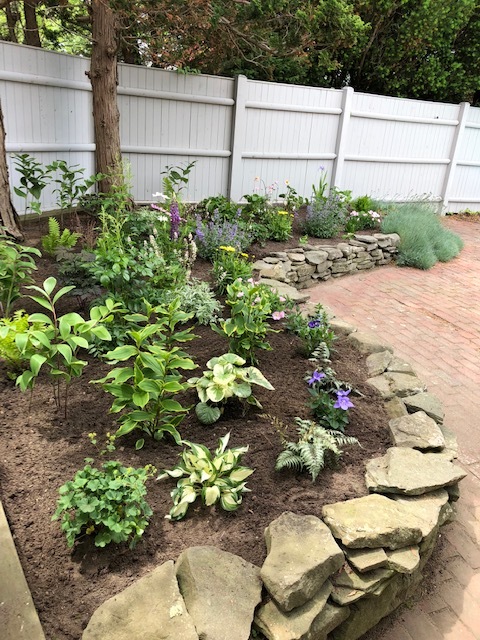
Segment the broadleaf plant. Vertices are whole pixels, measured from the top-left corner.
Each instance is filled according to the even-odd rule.
[[[35,261],[35,257],[41,257],[41,253],[38,249],[31,247],[25,247],[20,245],[0,234],[0,309],[1,315],[6,317],[10,316],[13,303],[22,296],[20,291],[21,287],[32,282],[31,273],[37,269]]]
[[[233,353],[226,353],[221,356],[210,359],[207,363],[208,370],[204,371],[202,376],[189,379],[189,383],[195,385],[200,401],[196,407],[196,413],[199,420],[204,424],[212,424],[219,419],[229,398],[236,397],[249,404],[262,408],[260,403],[252,393],[252,383],[270,390],[275,389],[263,375],[258,368],[252,366],[244,367],[246,360]]]
[[[186,441],[182,443],[189,447],[182,452],[180,461],[172,470],[165,470],[157,479],[161,480],[170,477],[178,479],[177,486],[170,492],[173,499],[173,506],[166,518],[172,520],[181,520],[186,514],[189,506],[200,496],[205,506],[211,506],[219,502],[222,508],[227,511],[234,511],[241,505],[243,493],[250,491],[246,487],[245,480],[254,472],[251,468],[240,466],[240,459],[248,450],[248,446],[227,449],[230,433],[219,439],[218,446],[213,453],[203,445]]]
[[[124,436],[137,429],[160,441],[168,432],[179,445],[182,439],[178,427],[189,410],[174,399],[177,394],[190,388],[191,384],[182,380],[181,370],[194,370],[197,365],[178,346],[172,346],[176,342],[185,342],[194,338],[191,327],[180,331],[175,330],[177,323],[188,321],[193,316],[179,310],[179,301],[175,300],[167,307],[159,306],[153,307],[146,302],[147,314],[132,314],[124,317],[135,323],[147,323],[142,328],[138,328],[126,332],[132,343],[118,347],[105,355],[106,359],[111,365],[133,359],[132,365],[115,368],[103,378],[94,382],[102,384],[103,389],[115,397],[110,413],[119,413],[126,409],[119,419],[120,426],[116,432],[116,436]],[[137,439],[136,448],[141,449],[144,444],[144,437]]]

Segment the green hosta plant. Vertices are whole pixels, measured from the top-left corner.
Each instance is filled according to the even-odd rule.
[[[77,313],[68,313],[59,317],[55,306],[59,299],[70,291],[74,287],[63,287],[53,296],[57,283],[55,278],[51,277],[44,280],[43,287],[33,286],[27,287],[39,294],[29,297],[48,310],[51,316],[41,313],[31,314],[28,318],[28,330],[15,333],[15,342],[21,354],[29,363],[29,368],[17,378],[17,383],[22,391],[33,389],[35,381],[43,367],[47,368],[53,385],[53,396],[57,409],[63,408],[66,417],[67,411],[69,386],[73,378],[81,376],[84,368],[88,363],[78,357],[79,349],[88,349],[93,336],[110,341],[110,335],[104,324],[110,321],[118,305],[108,299],[103,306],[93,307],[90,311],[90,319],[86,320]],[[37,323],[43,323],[43,328],[37,329]]]
[[[202,377],[191,378],[188,382],[195,385],[200,401],[196,407],[196,415],[203,424],[212,424],[219,419],[229,398],[236,397],[261,409],[261,405],[252,392],[252,383],[273,391],[275,389],[257,368],[252,366],[244,367],[246,360],[233,353],[228,353],[218,357],[213,358],[207,362],[208,371],[203,372]]]
[[[34,256],[41,257],[41,253],[38,249],[19,245],[0,233],[0,311],[2,316],[10,316],[13,303],[21,297],[20,288],[23,286],[32,282],[31,273],[37,269]]]
[[[211,506],[219,502],[222,508],[227,511],[234,511],[240,506],[243,494],[248,491],[245,481],[254,471],[249,468],[240,466],[240,459],[248,450],[248,446],[229,449],[226,448],[231,434],[227,433],[224,437],[219,439],[217,448],[213,453],[204,445],[187,442],[183,442],[189,448],[181,454],[181,461],[171,470],[166,470],[159,476],[158,480],[170,477],[178,479],[177,486],[172,490],[173,506],[166,518],[172,520],[181,520],[186,514],[189,506],[199,495],[206,506]]]
[[[111,542],[118,543],[129,542],[132,549],[142,535],[153,512],[145,499],[146,491],[146,481],[156,473],[156,469],[150,465],[138,469],[122,466],[119,462],[111,461],[104,463],[100,469],[91,466],[93,459],[86,459],[86,466],[77,472],[74,478],[59,488],[60,497],[52,520],[61,519],[61,527],[66,536],[68,546],[72,547],[77,539],[83,535],[95,535],[94,542],[97,547],[104,547]]]
[[[53,256],[59,247],[68,248],[74,248],[81,234],[73,232],[66,228],[61,233],[59,223],[55,217],[49,217],[48,222],[49,233],[41,238],[43,250],[49,255]]]
[[[147,314],[133,314],[125,318],[136,323],[147,323],[144,327],[126,332],[133,344],[120,346],[105,355],[111,365],[133,359],[133,365],[114,368],[105,378],[93,382],[101,383],[104,390],[113,395],[115,399],[110,410],[112,414],[127,410],[119,419],[120,426],[115,435],[122,436],[138,429],[159,441],[168,432],[178,444],[181,438],[178,428],[188,410],[173,397],[191,387],[190,383],[182,381],[181,370],[191,370],[196,368],[195,364],[179,347],[173,346],[173,342],[184,342],[194,338],[190,328],[180,331],[175,331],[175,327],[178,322],[185,322],[193,315],[178,311],[179,300],[174,300],[168,308],[147,306]],[[144,444],[144,438],[138,438],[135,448],[140,449]],[[154,314],[157,318],[155,322],[149,322]]]
[[[311,420],[303,420],[297,417],[295,421],[298,426],[297,430],[299,435],[297,442],[283,441],[284,449],[278,456],[275,467],[277,471],[287,468],[299,472],[306,470],[311,476],[313,482],[325,466],[334,466],[338,461],[342,453],[340,447],[344,445],[360,444],[356,438],[346,436],[334,430],[326,429]]]

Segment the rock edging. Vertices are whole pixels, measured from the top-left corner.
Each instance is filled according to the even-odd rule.
[[[189,559],[189,571],[179,582],[179,593],[173,587],[175,604],[167,589],[148,594],[152,617],[157,618],[161,610],[170,619],[178,617],[187,631],[182,635],[177,628],[173,636],[162,629],[165,640],[197,639],[210,640],[249,640],[252,626],[272,640],[356,640],[411,596],[422,579],[422,571],[435,546],[440,527],[454,519],[454,502],[459,498],[458,483],[467,474],[452,462],[456,457],[456,437],[443,426],[443,411],[437,398],[427,392],[409,365],[394,356],[389,346],[341,321],[333,320],[331,326],[367,354],[367,365],[372,375],[369,384],[382,392],[391,419],[389,425],[393,445],[386,454],[367,463],[366,480],[371,495],[323,506],[323,521],[316,517],[284,513],[266,528],[267,559],[260,569],[229,553],[210,547],[195,547],[182,554],[176,564],[177,579],[181,576],[186,552]],[[83,635],[83,640],[106,640],[106,630],[95,633],[96,621],[109,619],[113,637],[122,638],[121,627],[125,622],[108,613],[118,609],[118,600],[124,597],[126,590],[97,609]],[[137,623],[141,640],[155,640],[147,632],[149,616],[144,607],[138,612]],[[148,575],[127,589],[144,593],[143,582],[149,580]],[[135,606],[125,606],[130,618],[136,615]],[[232,583],[232,567],[237,567],[240,573]],[[208,612],[213,606],[215,613],[210,623]],[[264,596],[260,603],[260,589],[263,582]],[[243,615],[231,615],[232,608]],[[173,569],[168,570],[170,582]]]
[[[292,287],[298,290],[305,289],[333,277],[337,277],[391,263],[395,259],[400,241],[398,234],[385,234],[377,233],[372,235],[356,234],[350,240],[331,246],[310,244],[300,245],[296,248],[284,251],[271,252],[268,256],[253,263],[253,268],[259,277],[260,281],[276,287]]]

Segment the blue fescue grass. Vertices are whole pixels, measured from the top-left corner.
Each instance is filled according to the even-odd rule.
[[[463,241],[458,235],[443,227],[438,216],[430,205],[423,203],[408,203],[394,206],[385,217],[382,224],[382,233],[397,233],[400,237],[399,253],[396,264],[424,269],[429,269],[439,261],[446,262],[457,256],[463,246]]]

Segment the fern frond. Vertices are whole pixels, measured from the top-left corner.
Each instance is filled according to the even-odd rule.
[[[287,449],[281,452],[277,458],[275,466],[275,470],[279,471],[286,468],[295,471],[302,471],[304,466],[301,457],[293,451]],[[286,444],[294,445],[294,443],[288,443]]]
[[[53,216],[52,216],[48,218],[48,227],[49,231],[48,236],[49,236],[53,239],[59,239],[60,237],[60,226],[58,220]]]

